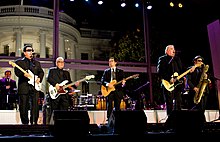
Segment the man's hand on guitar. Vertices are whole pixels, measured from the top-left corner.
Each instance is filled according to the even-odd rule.
[[[126,82],[126,80],[122,80],[122,87],[124,87]]]
[[[24,76],[28,78],[29,78],[33,77],[28,73],[24,73]]]
[[[77,87],[81,84],[80,83],[78,80],[75,84],[76,88]]]
[[[40,78],[37,78],[35,82],[38,84],[40,83]]]
[[[113,88],[114,86],[114,84],[110,83],[108,84],[108,88]]]
[[[71,95],[75,94],[74,90],[76,90],[71,86],[67,88],[69,88],[68,94]]]
[[[57,83],[55,86],[56,90],[59,90],[60,89],[60,85]]]
[[[172,77],[170,80],[170,82],[172,85],[175,81],[176,80]]]

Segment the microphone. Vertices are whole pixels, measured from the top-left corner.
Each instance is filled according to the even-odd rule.
[[[32,53],[30,57],[33,58],[35,57],[36,53]]]

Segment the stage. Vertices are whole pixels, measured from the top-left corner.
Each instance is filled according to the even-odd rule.
[[[78,124],[78,120],[74,120],[64,119],[58,129],[55,129],[57,126],[50,124],[47,125],[43,124],[43,112],[40,112],[40,117],[37,125],[22,125],[20,121],[19,111],[15,110],[0,110],[0,141],[23,142],[29,141],[36,142],[54,142],[68,139],[95,142],[99,142],[103,141],[108,142],[123,140],[128,141],[140,140],[147,139],[145,140],[164,141],[168,140],[171,141],[177,140],[173,137],[184,139],[182,140],[188,140],[190,136],[190,140],[196,140],[199,138],[209,139],[218,138],[220,133],[219,110],[206,110],[205,115],[204,114],[206,121],[203,126],[201,133],[197,133],[194,128],[197,124],[191,124],[187,117],[190,118],[195,115],[184,116],[178,120],[175,120],[184,125],[179,126],[177,127],[181,127],[181,131],[178,133],[167,128],[166,124],[167,118],[165,110],[144,110],[144,114],[143,112],[137,114],[130,110],[123,112],[129,112],[125,115],[120,115],[123,117],[122,120],[116,120],[120,123],[117,123],[118,127],[119,134],[114,132],[111,125],[106,122],[106,110],[83,110],[83,112],[88,112],[89,122],[88,135],[83,135],[80,133],[84,128],[86,129],[85,124]],[[147,119],[147,125],[144,121],[145,121],[140,114],[143,114]],[[144,126],[146,124],[146,130],[141,131],[140,127]],[[56,135],[56,131],[64,133],[60,135]],[[196,123],[198,122],[197,119],[191,119]],[[82,120],[86,118],[83,116]],[[116,122],[115,127],[116,129]]]
[[[17,110],[0,110],[0,125],[3,124],[10,125],[8,124],[13,124],[13,125],[17,124],[21,124],[19,113],[19,111]],[[145,114],[147,118],[147,123],[162,123],[166,122],[167,118],[166,111],[164,110],[144,110]],[[94,124],[101,125],[106,123],[107,118],[107,114],[106,110],[90,110],[86,111],[88,112],[90,120],[90,124]],[[211,122],[219,118],[219,110],[206,110],[205,113],[206,122]],[[43,124],[43,113],[44,112],[40,111],[40,116],[38,122],[39,125]],[[129,109],[128,111],[130,111]]]

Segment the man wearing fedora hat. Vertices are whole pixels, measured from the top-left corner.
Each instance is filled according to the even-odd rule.
[[[189,87],[189,91],[187,99],[187,108],[190,109],[194,109],[198,110],[205,111],[207,99],[207,97],[209,93],[209,88],[207,84],[211,82],[210,81],[208,78],[208,70],[209,66],[204,64],[204,58],[200,55],[196,55],[193,60],[194,66],[197,65],[198,65],[197,67],[188,74],[186,75],[187,83]],[[191,68],[190,66],[189,68]]]

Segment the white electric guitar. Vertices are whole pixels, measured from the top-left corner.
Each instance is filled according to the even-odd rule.
[[[56,89],[57,88],[51,85],[49,87],[49,92],[50,96],[52,99],[56,99],[59,95],[64,94],[65,94],[69,91],[65,90],[65,89],[73,85],[77,82],[81,82],[84,81],[92,79],[90,78],[95,78],[95,76],[93,75],[88,75],[90,76],[86,76],[85,78],[79,80],[66,85],[67,82],[68,84],[68,80],[65,80],[58,85],[60,86],[58,90]]]
[[[9,64],[13,66],[14,67],[16,67],[24,73],[27,73],[31,76],[27,78],[29,78],[29,79],[28,83],[34,86],[37,91],[41,91],[42,87],[41,83],[36,83],[36,81],[38,77],[39,76],[35,75],[29,70],[26,71],[19,66],[15,63],[11,61],[9,61]]]

